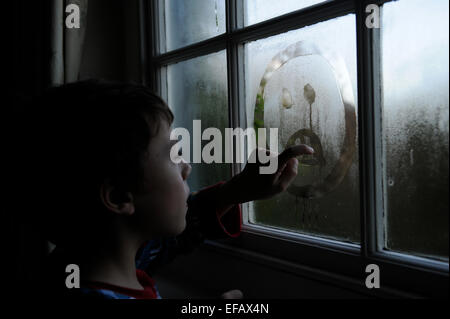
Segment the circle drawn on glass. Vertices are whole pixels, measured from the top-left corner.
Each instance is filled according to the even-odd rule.
[[[311,56],[315,55],[324,58],[330,67],[334,75],[344,109],[345,123],[345,134],[339,157],[335,164],[328,175],[324,179],[316,181],[309,185],[299,186],[293,184],[288,188],[288,192],[295,196],[306,198],[320,198],[332,191],[342,182],[348,171],[352,163],[353,157],[356,150],[356,120],[355,101],[351,81],[344,60],[338,55],[328,50],[324,50],[312,42],[308,41],[299,41],[277,54],[270,62],[261,80],[256,99],[254,117],[254,126],[256,133],[259,128],[264,128],[264,115],[265,89],[268,82],[275,72],[289,61],[298,57]],[[320,139],[313,131],[310,116],[310,129],[302,128],[291,135],[286,143],[285,148],[295,145],[298,139],[303,144],[307,137],[315,151],[315,155],[307,157],[306,156],[299,159],[299,163],[305,165],[320,165],[321,167],[325,165],[325,161],[321,144]],[[310,107],[310,115],[312,106],[316,99],[316,93],[313,87],[309,83],[304,86],[303,95],[308,102]],[[284,88],[282,94],[282,106],[286,109],[291,108],[293,103],[291,95],[288,90]],[[303,165],[299,165],[300,170]]]

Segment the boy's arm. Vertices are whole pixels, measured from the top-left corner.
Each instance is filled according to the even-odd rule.
[[[234,204],[222,197],[226,196],[224,189],[225,182],[220,182],[216,184],[203,189],[201,191],[191,194],[188,200],[187,226],[185,230],[179,237],[182,239],[189,236],[191,232],[202,234],[206,239],[235,238],[240,235],[242,222],[242,213],[239,203]]]

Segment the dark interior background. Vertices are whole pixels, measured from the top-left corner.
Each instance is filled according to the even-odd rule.
[[[28,203],[24,195],[27,190],[27,178],[24,174],[24,166],[32,166],[32,154],[26,154],[26,138],[20,128],[22,122],[20,110],[22,102],[38,94],[49,85],[50,79],[49,63],[50,59],[49,39],[50,29],[49,19],[50,1],[29,1],[19,0],[6,4],[2,9],[4,19],[2,19],[3,53],[7,54],[3,64],[2,91],[5,98],[2,104],[2,125],[5,135],[5,177],[7,205],[2,209],[5,240],[6,256],[4,265],[7,269],[6,281],[14,289],[31,284],[35,286],[41,284],[42,262],[48,250],[47,243],[30,221],[29,214],[37,214],[44,209],[46,201],[51,200],[51,193],[39,203]],[[137,7],[138,1],[97,0],[89,2],[88,27],[80,72],[80,79],[97,78],[108,80],[139,82],[141,77],[139,49],[139,24]]]

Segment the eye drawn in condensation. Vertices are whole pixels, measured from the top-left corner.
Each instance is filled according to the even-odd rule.
[[[345,124],[345,134],[343,143],[340,149],[340,156],[325,178],[319,178],[309,184],[300,186],[293,184],[288,188],[288,192],[297,197],[310,199],[322,197],[336,188],[343,180],[351,166],[356,149],[356,121],[355,100],[353,94],[353,90],[348,71],[344,61],[340,56],[329,50],[325,50],[314,43],[309,41],[299,41],[277,54],[268,65],[261,80],[256,99],[254,117],[254,129],[265,128],[264,116],[265,112],[266,88],[267,84],[276,71],[283,67],[288,62],[296,58],[311,56],[318,56],[323,58],[329,66],[334,76],[344,110]],[[315,150],[315,155],[299,157],[299,171],[312,166],[325,167],[325,161],[324,154],[319,136],[315,133],[312,121],[312,115],[317,93],[311,84],[307,83],[303,88],[303,98],[309,103],[309,128],[300,128],[287,139],[286,145],[281,145],[285,148],[301,143],[311,145]],[[295,102],[292,97],[297,92],[290,92],[284,87],[281,93],[280,120],[280,134],[283,142],[283,128],[290,116],[285,113],[290,111]]]
[[[282,108],[290,109],[293,105],[292,96],[288,89],[284,88],[283,88],[282,92],[281,105],[284,107]]]

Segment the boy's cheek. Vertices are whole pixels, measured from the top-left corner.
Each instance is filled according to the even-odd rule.
[[[168,194],[162,198],[161,197],[162,205],[158,208],[161,210],[157,213],[161,218],[159,221],[159,225],[160,229],[166,231],[166,236],[175,236],[179,234],[184,230],[186,226],[186,222],[187,204],[184,199],[184,189],[180,189],[174,194]]]
[[[145,234],[155,236],[172,236],[183,231],[186,225],[185,217],[187,212],[187,204],[184,198],[184,189],[178,190],[173,188],[174,193],[160,191],[155,194],[149,194],[144,197],[137,197],[135,203],[135,207],[138,217],[136,221],[138,226]]]

